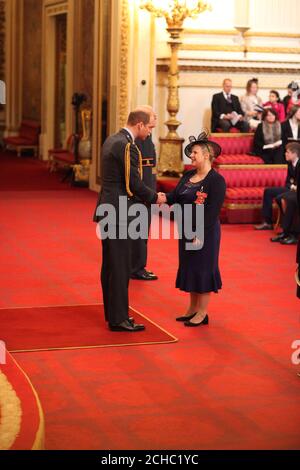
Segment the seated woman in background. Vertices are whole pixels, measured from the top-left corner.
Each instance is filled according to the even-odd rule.
[[[273,108],[268,108],[263,111],[262,118],[262,122],[258,126],[255,132],[254,139],[254,150],[255,154],[261,156],[266,164],[278,164],[285,163],[284,159],[282,142],[281,135],[281,126],[276,112]]]
[[[245,120],[248,122],[251,129],[256,129],[260,122],[260,118],[261,114],[258,108],[262,108],[263,100],[257,95],[258,91],[258,79],[254,78],[248,80],[246,87],[246,94],[240,98],[241,107],[245,115]]]
[[[287,104],[286,113],[288,115],[294,106],[299,106],[300,104],[300,96],[298,83],[293,81],[289,86],[291,87],[291,93],[290,98]]]
[[[269,101],[263,104],[264,109],[265,108],[270,108],[274,109],[277,113],[279,121],[282,122],[285,120],[285,111],[284,106],[280,99],[279,93],[275,90],[271,90],[269,96]]]
[[[292,107],[287,117],[287,120],[285,121],[281,124],[282,130],[282,135],[283,147],[285,148],[286,144],[292,141],[300,142],[300,106],[296,106]]]
[[[287,89],[287,95],[284,97],[282,101],[284,105],[286,116],[290,110],[292,106],[294,106],[293,102],[294,100],[294,96],[299,89],[299,87],[297,83],[296,82],[292,82],[288,84]]]

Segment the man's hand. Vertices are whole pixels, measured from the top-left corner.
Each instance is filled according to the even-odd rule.
[[[167,202],[166,196],[165,193],[159,192],[158,195],[156,203],[159,204],[163,204]]]
[[[293,184],[290,186],[290,190],[293,191],[297,191],[297,186]]]

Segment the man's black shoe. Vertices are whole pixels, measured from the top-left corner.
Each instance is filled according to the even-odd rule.
[[[293,236],[289,236],[285,238],[280,241],[280,244],[285,245],[296,245],[298,242],[297,238]]]
[[[131,275],[131,279],[138,280],[143,280],[148,281],[153,280],[157,280],[158,278],[156,275],[152,274],[149,272],[145,270],[143,271],[138,273],[134,273]]]
[[[109,327],[111,331],[115,331],[122,332],[122,331],[129,332],[143,331],[145,328],[146,327],[142,324],[135,324],[135,323],[128,320],[124,320],[124,321],[117,325],[113,325],[109,324]]]
[[[275,242],[279,242],[285,238],[287,237],[286,233],[283,232],[274,237],[270,238],[270,241]]]

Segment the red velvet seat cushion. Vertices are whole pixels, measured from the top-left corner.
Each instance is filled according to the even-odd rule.
[[[75,163],[74,154],[69,152],[64,151],[66,152],[61,152],[57,154],[53,154],[53,159],[56,161],[62,162],[64,163],[73,164]]]
[[[263,195],[264,191],[264,187],[255,187],[245,188],[230,188],[226,190],[226,196],[225,201],[226,203],[247,204],[257,204],[262,202]]]
[[[287,171],[285,167],[281,168],[268,168],[267,166],[262,169],[221,169],[217,171],[224,177],[226,182],[227,188],[240,188],[263,187],[284,186],[286,177],[286,173]]]
[[[220,169],[219,172],[225,179],[227,187],[226,194],[225,203],[246,204],[261,204],[265,187],[284,186],[286,177],[286,168],[268,168],[267,166],[263,168],[253,169]]]
[[[66,153],[67,152],[66,149],[60,148],[56,148],[58,149],[50,149],[48,150],[48,154],[51,155],[63,153]]]
[[[29,138],[18,136],[10,136],[12,137],[7,137],[3,139],[6,144],[17,145],[36,145],[35,141]]]
[[[251,152],[253,147],[253,135],[242,135],[237,137],[223,136],[211,136],[211,140],[217,143],[221,146],[222,150],[222,155],[226,154],[227,155],[245,154]]]
[[[7,137],[3,139],[6,144],[17,145],[38,145],[39,141],[40,125],[38,122],[30,120],[23,120],[20,127],[19,134],[16,136]]]
[[[239,164],[264,164],[264,162],[261,158],[257,156],[253,156],[245,154],[237,154],[235,155],[221,155],[214,160],[214,165]]]

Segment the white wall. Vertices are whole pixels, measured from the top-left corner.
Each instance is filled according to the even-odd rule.
[[[177,117],[183,123],[178,129],[178,134],[186,139],[189,135],[199,133],[203,127],[208,127],[210,123],[210,106],[212,95],[220,91],[223,79],[229,76],[233,81],[233,93],[239,96],[244,94],[247,80],[253,77],[259,78],[260,88],[259,95],[266,101],[271,88],[278,90],[282,97],[286,94],[286,85],[293,79],[300,80],[300,29],[299,25],[300,11],[300,0],[210,0],[214,11],[201,14],[197,20],[186,20],[185,25],[186,31],[182,39],[183,44],[179,54],[179,64],[184,70],[180,71],[180,110]],[[163,122],[167,120],[166,104],[167,100],[167,71],[161,70],[169,61],[170,53],[164,19],[156,19],[156,63],[157,67],[154,105],[158,113],[159,124],[153,138],[158,145],[158,137],[166,135],[167,130]],[[249,3],[249,13],[248,17],[250,29],[247,34],[246,45],[251,51],[244,54],[244,42],[234,27],[238,21],[236,13],[239,6],[235,2],[242,2],[244,6]]]

